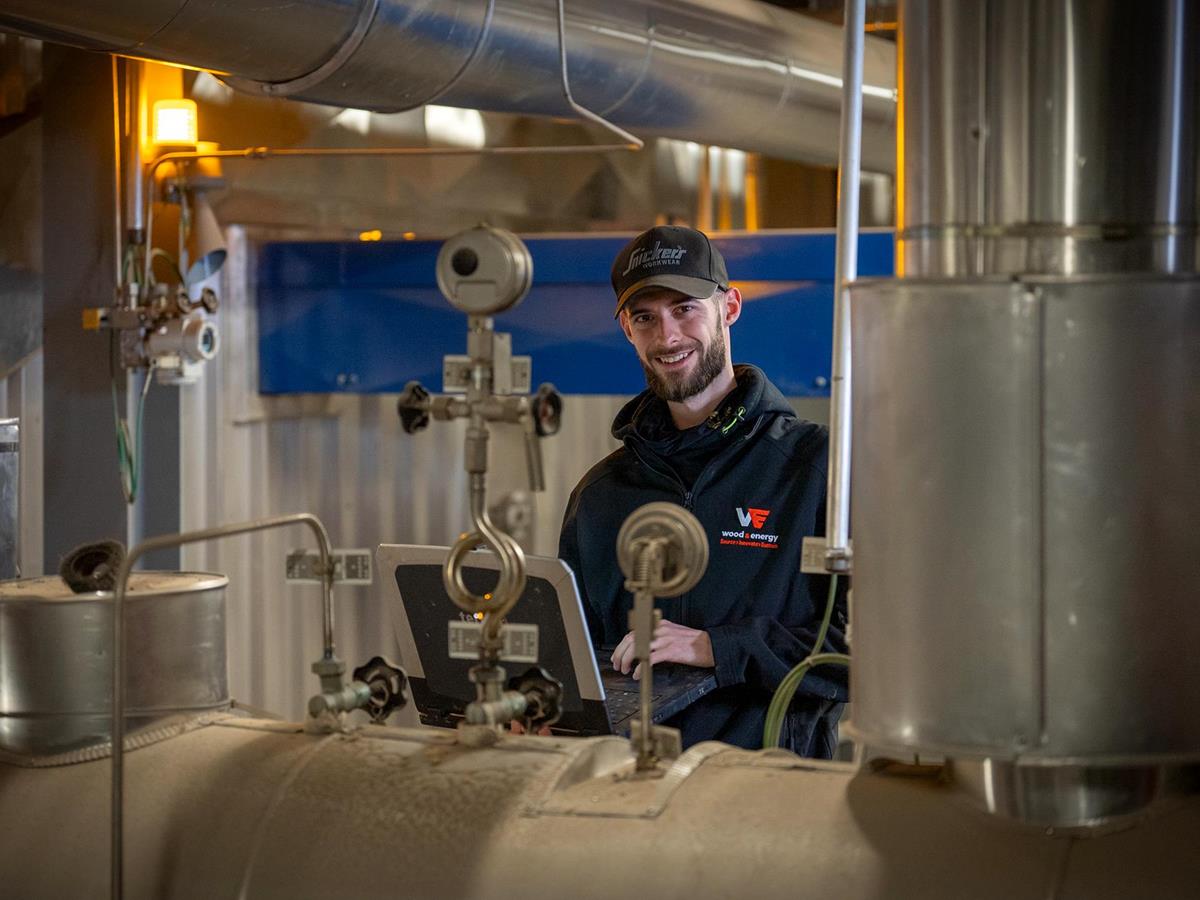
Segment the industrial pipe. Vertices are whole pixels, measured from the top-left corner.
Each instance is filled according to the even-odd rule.
[[[849,530],[851,429],[851,334],[848,283],[856,279],[862,120],[862,95],[865,0],[846,0],[844,20],[843,89],[838,187],[838,207],[834,288],[834,304],[830,436],[827,495],[826,540],[826,567],[833,572],[847,572],[851,565]]]
[[[114,0],[100,8],[87,0],[0,0],[0,26],[50,41],[223,72],[236,86],[263,94],[391,113],[433,103],[512,113],[559,116],[577,113],[574,102],[622,129],[824,163],[833,163],[842,85],[842,52],[836,26],[748,0],[618,0],[603,4],[569,3],[562,30],[569,57],[571,98],[560,92],[559,0],[365,0],[355,4],[269,0],[249,6],[217,0]],[[894,166],[895,54],[891,43],[871,38],[866,41],[864,166],[873,171],[890,172]]]

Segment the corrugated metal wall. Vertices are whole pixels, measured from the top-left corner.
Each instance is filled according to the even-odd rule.
[[[324,521],[336,546],[373,548],[380,542],[449,544],[467,525],[465,478],[462,468],[464,423],[435,423],[417,436],[402,433],[392,395],[310,395],[295,397],[260,397],[256,390],[257,343],[253,297],[254,241],[240,228],[229,229],[220,321],[223,348],[199,385],[181,389],[182,526],[185,530],[297,511],[312,511]],[[229,577],[229,641],[231,690],[238,700],[297,717],[317,684],[308,667],[322,649],[319,587],[284,583],[285,552],[312,543],[307,533],[297,529],[228,539],[223,542],[184,549],[183,568],[225,572]],[[616,447],[607,429],[623,397],[570,397],[561,433],[543,441],[547,491],[537,497],[537,520],[532,553],[554,554],[560,518],[572,487],[592,463]],[[338,653],[352,666],[379,652],[395,655],[383,576],[379,572],[371,587],[338,587],[336,599]],[[527,485],[520,434],[512,430],[493,436],[490,500]],[[395,352],[403,354],[406,342],[420,340],[420,335],[397,335]]]
[[[43,575],[43,455],[42,451],[43,383],[43,355],[40,349],[27,357],[4,377],[0,377],[0,418],[15,418],[20,420],[20,462],[18,564],[21,577]]]

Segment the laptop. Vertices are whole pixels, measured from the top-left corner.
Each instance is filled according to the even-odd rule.
[[[590,639],[580,597],[571,568],[557,558],[526,556],[527,582],[521,598],[505,618],[506,652],[517,659],[501,659],[509,678],[523,673],[536,662],[563,684],[563,714],[551,731],[582,736],[612,734],[627,735],[640,707],[640,682],[613,670],[607,653],[598,658]],[[454,727],[464,719],[466,705],[475,699],[475,687],[467,674],[478,658],[469,645],[474,619],[451,602],[442,584],[442,567],[450,549],[442,546],[383,544],[377,550],[378,569],[384,576],[400,656],[421,721],[431,726]],[[655,665],[653,722],[662,723],[717,687],[713,670],[685,666]],[[481,595],[496,586],[499,564],[488,550],[469,553],[463,571],[464,582],[473,593]]]

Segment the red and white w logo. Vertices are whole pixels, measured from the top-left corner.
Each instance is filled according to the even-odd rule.
[[[771,511],[764,509],[748,508],[744,511],[740,507],[736,509],[740,522],[743,527],[748,527],[752,525],[756,529],[762,528]]]

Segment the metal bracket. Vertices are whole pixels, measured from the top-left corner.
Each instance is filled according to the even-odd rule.
[[[498,395],[527,394],[531,393],[532,373],[532,356],[510,356],[510,364],[506,366],[495,364],[493,372],[493,393]],[[472,361],[469,355],[446,355],[443,359],[443,393],[466,393],[471,383]],[[509,334],[496,334],[496,338],[509,338]]]
[[[372,552],[368,549],[335,549],[331,551],[334,581],[352,585],[369,585],[373,582],[372,561]],[[302,549],[290,550],[285,560],[285,580],[290,583],[321,583],[323,579],[320,564],[320,554],[314,551]]]
[[[678,789],[703,765],[712,757],[735,751],[727,745],[713,741],[696,744],[671,762],[649,772],[638,772],[627,743],[610,740],[597,740],[586,754],[576,758],[558,777],[540,801],[535,801],[523,810],[524,816],[554,816],[644,819],[655,818],[663,812]]]
[[[539,629],[536,624],[506,623],[501,627],[500,636],[503,643],[499,658],[504,661],[534,664],[538,662]],[[478,659],[480,654],[480,644],[482,633],[482,621],[449,620],[448,625],[448,654],[451,659]]]
[[[852,554],[852,541],[848,544],[846,554],[835,557],[830,557],[828,542],[825,537],[813,536],[805,536],[802,541],[801,572],[805,574],[828,574],[833,573],[844,574],[850,572],[850,562]]]

